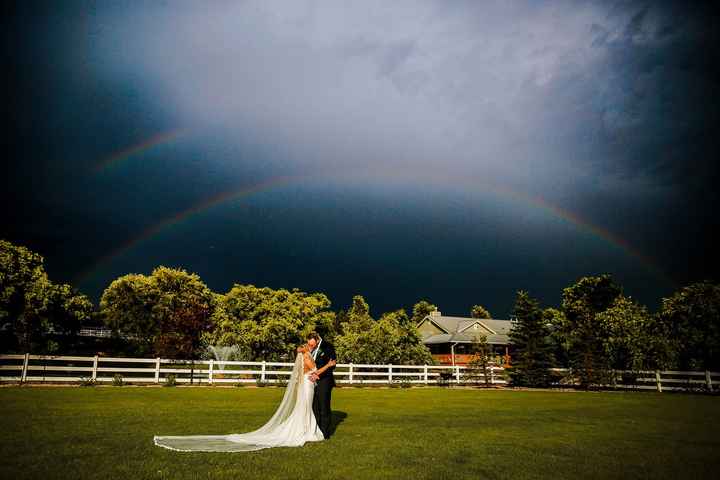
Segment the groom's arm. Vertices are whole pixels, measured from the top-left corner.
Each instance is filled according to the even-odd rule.
[[[329,344],[331,345],[328,345],[328,352],[327,354],[330,359],[333,360],[337,361],[336,353],[333,345]]]
[[[334,361],[336,365],[337,361],[337,358],[335,350],[333,345],[332,344],[328,344],[326,348],[326,352],[327,356],[329,359],[329,361]],[[334,365],[327,369],[330,370],[334,369]]]

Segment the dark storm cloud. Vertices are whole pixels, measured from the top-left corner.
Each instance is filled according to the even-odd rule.
[[[158,223],[223,191],[246,187],[279,175],[330,175],[351,170],[365,174],[369,187],[391,192],[399,175],[422,191],[425,178],[434,178],[455,193],[476,181],[477,190],[507,189],[543,199],[621,237],[683,282],[714,272],[704,253],[711,244],[708,233],[717,223],[711,206],[716,199],[719,100],[716,13],[711,7],[669,2],[483,1],[481,2],[408,1],[392,2],[107,2],[19,3],[7,32],[6,52],[15,63],[19,88],[13,102],[17,127],[15,165],[8,177],[13,199],[37,220],[28,225],[23,214],[12,212],[15,238],[37,238],[64,275],[91,267],[73,267],[73,257],[86,265]],[[131,159],[104,175],[91,174],[92,168],[118,151],[180,127],[190,132],[182,141]],[[500,259],[503,275],[524,271],[509,255]],[[446,298],[460,283],[469,292],[470,274],[447,281]],[[557,287],[561,275],[552,272],[540,288],[544,293]],[[281,276],[257,266],[256,273],[283,286]],[[448,229],[467,229],[457,217],[451,223],[432,217]],[[512,275],[494,289],[520,288]],[[70,256],[68,246],[85,242],[89,245]],[[367,278],[383,268],[381,262],[367,267]],[[527,238],[544,234],[542,225],[536,228]],[[421,292],[421,286],[408,285],[406,291]],[[596,260],[597,270],[605,270],[604,260]],[[373,281],[357,283],[360,292]],[[320,273],[315,286],[324,291]]]

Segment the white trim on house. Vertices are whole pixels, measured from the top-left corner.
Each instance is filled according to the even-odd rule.
[[[450,332],[446,329],[437,323],[432,320],[431,319],[429,315],[424,318],[416,325],[416,328],[419,328],[424,322],[428,321],[433,325],[434,325],[441,330],[446,334],[450,334],[452,332]]]
[[[497,334],[497,332],[493,330],[483,323],[482,323],[481,319],[477,319],[477,320],[466,327],[458,331],[457,333],[461,333],[469,329],[473,326],[475,325],[479,325],[490,333],[493,334]]]

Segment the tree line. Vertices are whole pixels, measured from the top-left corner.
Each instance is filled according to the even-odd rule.
[[[149,275],[127,274],[113,280],[103,292],[98,307],[71,285],[51,283],[44,270],[42,256],[25,248],[0,239],[0,351],[45,354],[78,352],[85,340],[77,334],[82,327],[104,325],[112,330],[112,338],[85,347],[91,349],[99,346],[114,355],[151,356],[178,359],[191,359],[210,355],[210,347],[233,347],[234,359],[278,361],[291,359],[298,344],[302,343],[310,331],[316,331],[335,344],[339,361],[361,363],[432,364],[432,359],[415,326],[434,306],[425,301],[417,302],[410,315],[403,309],[385,313],[378,318],[372,318],[368,304],[361,295],[355,296],[348,310],[332,311],[330,299],[325,294],[236,284],[226,293],[213,292],[197,275],[179,268],[157,267]]]
[[[425,300],[417,302],[409,312],[402,308],[373,317],[368,304],[361,295],[354,296],[348,309],[334,311],[326,294],[235,284],[225,293],[213,292],[197,275],[178,268],[159,266],[148,275],[128,274],[113,280],[104,291],[97,306],[71,285],[51,283],[44,269],[42,256],[25,248],[0,239],[0,352],[73,353],[101,348],[114,355],[143,356],[184,359],[207,357],[210,347],[232,347],[236,359],[277,361],[291,359],[296,345],[302,342],[309,331],[316,331],[335,344],[340,362],[379,364],[433,364],[433,359],[415,327],[435,306]],[[568,367],[584,386],[609,383],[614,370],[671,369],[720,370],[720,285],[705,281],[684,287],[662,301],[659,311],[654,313],[624,293],[609,275],[585,277],[563,290],[561,305],[544,307],[525,291],[518,292],[513,309],[511,340],[513,352],[509,377],[514,385],[547,386],[555,380],[551,367]],[[76,335],[83,326],[109,326],[112,338],[89,340]],[[489,348],[481,342],[475,345],[477,361],[487,363]],[[491,318],[490,312],[476,304],[468,312],[474,318]]]
[[[636,372],[647,370],[677,369],[682,370],[720,370],[720,285],[706,281],[685,286],[667,298],[663,298],[659,311],[652,313],[644,306],[623,293],[622,288],[614,282],[610,275],[583,277],[575,284],[564,289],[560,308],[544,308],[525,291],[518,292],[514,308],[515,323],[509,336],[516,350],[509,374],[512,385],[544,387],[559,379],[549,370],[553,367],[569,367],[572,375],[584,387],[613,384],[617,371]]]

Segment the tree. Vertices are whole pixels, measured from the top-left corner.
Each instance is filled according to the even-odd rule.
[[[0,322],[7,325],[13,334],[12,345],[4,345],[7,349],[17,348],[21,351],[32,352],[38,347],[42,339],[42,329],[40,311],[43,306],[43,298],[46,286],[49,282],[43,266],[43,257],[22,246],[15,245],[5,240],[0,240]]]
[[[720,285],[705,281],[683,287],[668,298],[662,300],[659,320],[671,333],[672,338],[676,340],[676,346],[680,368],[712,370],[720,369]]]
[[[581,387],[588,388],[592,385],[605,384],[611,382],[610,361],[606,354],[603,339],[606,335],[596,318],[597,314],[607,309],[623,291],[613,280],[609,274],[581,278],[577,283],[563,290],[562,303],[562,308],[565,319],[564,328],[562,332],[563,342],[567,347],[570,367],[573,373],[578,377]]]
[[[491,319],[492,317],[489,311],[481,305],[474,305],[471,309],[471,317],[477,319]]]
[[[374,321],[369,313],[369,306],[362,296],[353,297],[353,303],[347,314],[348,320],[342,324],[342,333],[336,339],[336,349],[339,361],[347,363],[411,364],[434,363],[427,347],[423,344],[416,326],[408,316],[404,309],[401,309],[383,314],[378,321]]]
[[[354,332],[361,332],[372,328],[374,321],[370,314],[369,306],[362,295],[355,295],[353,298],[352,303],[347,312],[347,322],[342,325],[343,332],[353,331]]]
[[[412,311],[411,321],[413,325],[417,325],[426,317],[433,311],[437,310],[437,307],[425,300],[421,300],[414,305]]]
[[[556,364],[563,367],[569,367],[569,362],[568,354],[569,348],[569,344],[563,332],[568,331],[567,323],[567,319],[562,311],[552,307],[548,307],[543,310],[543,317],[549,331],[549,339],[552,346],[552,351]]]
[[[42,256],[22,246],[17,246],[5,240],[0,240],[0,324],[8,326],[13,335],[4,337],[2,348],[7,351],[17,349],[23,352],[36,353],[53,353],[61,345],[53,339],[52,334],[67,346],[84,322],[89,319],[93,304],[86,297],[68,285],[56,285],[51,282],[44,270]]]
[[[516,351],[513,362],[509,370],[509,374],[512,384],[516,386],[546,387],[550,385],[551,379],[550,368],[555,364],[552,352],[553,346],[550,339],[550,331],[547,319],[537,300],[531,298],[526,291],[518,291],[514,311],[515,319],[509,337],[514,346]]]
[[[67,284],[51,284],[47,292],[44,315],[48,319],[48,323],[53,331],[58,334],[59,346],[63,351],[67,351],[77,340],[77,335],[82,326],[91,320],[94,308],[92,302],[83,294],[73,287]]]
[[[294,356],[296,346],[305,341],[305,335],[313,330],[332,338],[335,334],[335,314],[329,310],[330,302],[325,294],[318,293],[308,294],[297,289],[290,291],[284,289],[276,290],[267,287],[259,288],[252,285],[243,285],[235,284],[231,290],[217,299],[220,310],[216,314],[216,328],[204,336],[206,343],[221,346],[238,345],[251,352],[252,360],[286,360]]]
[[[201,335],[213,327],[212,319],[215,307],[215,296],[196,274],[191,274],[184,270],[159,266],[148,276],[137,274],[129,274],[114,280],[102,295],[100,306],[104,320],[117,336],[123,335],[135,341],[140,355],[152,354],[168,358],[185,359],[194,359],[201,351]]]
[[[629,298],[619,294],[610,307],[603,311],[598,313],[596,317],[601,331],[604,333],[601,339],[605,354],[609,361],[610,367],[617,370],[640,370],[646,367],[647,363],[646,346],[650,345],[652,341],[649,329],[651,322],[651,317],[646,308]]]
[[[472,356],[470,360],[467,364],[464,373],[464,380],[467,382],[475,382],[479,381],[481,377],[486,387],[491,387],[491,363],[492,347],[487,343],[487,339],[485,335],[481,335],[473,339],[469,349]]]
[[[102,318],[105,323],[112,331],[115,338],[125,336],[133,339],[140,355],[154,354],[154,346],[156,338],[160,332],[160,319],[152,310],[157,303],[159,294],[150,277],[140,274],[128,274],[114,280],[103,292],[100,302],[100,309]]]
[[[193,359],[197,357],[201,349],[201,335],[213,328],[212,316],[215,305],[215,297],[209,288],[202,282],[197,274],[191,274],[183,269],[176,269],[160,266],[153,271],[150,277],[150,282],[155,303],[152,307],[152,315],[160,329],[154,341],[155,354],[166,358]]]

